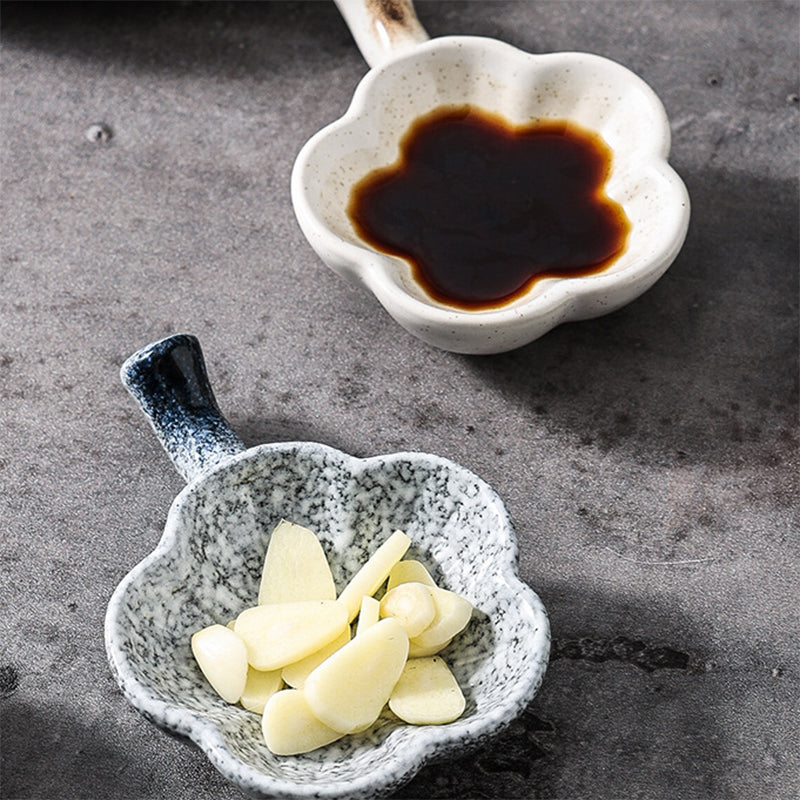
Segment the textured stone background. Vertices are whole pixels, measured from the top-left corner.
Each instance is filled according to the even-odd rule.
[[[195,748],[147,723],[121,696],[106,665],[101,631],[106,602],[120,578],[154,547],[180,480],[116,377],[123,358],[145,343],[183,329],[201,337],[220,405],[247,443],[310,438],[361,456],[410,448],[442,454],[481,474],[505,499],[520,536],[520,574],[540,593],[552,616],[553,660],[539,696],[506,733],[475,756],[424,769],[398,796],[438,798],[784,798],[800,796],[800,746],[798,443],[798,2],[419,2],[419,16],[431,34],[466,33],[498,37],[529,51],[588,50],[616,59],[643,76],[662,97],[673,125],[673,162],[693,196],[693,218],[685,248],[668,274],[645,296],[610,317],[565,326],[517,352],[493,357],[462,357],[428,348],[398,329],[369,295],[346,285],[318,261],[296,226],[287,188],[294,156],[311,134],[343,113],[365,66],[334,6],[328,3],[3,4],[0,322],[0,671],[3,798],[240,798]],[[89,143],[84,131],[101,120],[114,132],[108,143]]]

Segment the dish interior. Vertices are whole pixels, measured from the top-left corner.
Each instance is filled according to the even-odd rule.
[[[257,447],[188,487],[176,498],[159,548],[126,578],[111,603],[107,633],[110,660],[125,693],[150,718],[203,744],[222,772],[233,773],[235,761],[251,773],[310,787],[345,781],[356,797],[358,786],[377,772],[398,776],[410,769],[409,758],[418,764],[448,745],[470,739],[476,743],[519,713],[538,687],[547,659],[548,634],[545,613],[534,593],[516,577],[516,544],[506,512],[493,490],[468,471],[431,456],[404,455],[358,460],[319,445],[295,444]],[[477,608],[470,624],[442,654],[459,681],[468,703],[462,719],[445,726],[414,727],[400,723],[387,711],[370,730],[299,757],[275,757],[267,749],[261,737],[259,716],[219,699],[205,681],[190,652],[190,635],[213,622],[224,624],[256,602],[262,565],[270,532],[282,517],[306,526],[318,535],[326,551],[339,591],[373,550],[397,528],[404,529],[414,543],[406,557],[424,561],[439,584],[465,595]],[[211,738],[231,755],[216,753]]]
[[[644,265],[650,258],[669,250],[681,217],[681,192],[664,160],[669,146],[669,129],[661,105],[648,86],[621,65],[590,54],[570,53],[531,55],[494,40],[475,37],[443,37],[371,73],[363,81],[346,116],[324,129],[310,144],[301,177],[302,190],[314,219],[343,242],[342,260],[352,259],[380,270],[403,291],[428,305],[449,308],[431,299],[413,279],[406,261],[376,251],[357,237],[346,211],[352,186],[373,170],[393,164],[399,156],[399,141],[415,120],[438,107],[469,104],[498,115],[515,125],[548,120],[568,120],[600,135],[614,152],[607,188],[608,195],[622,205],[633,227],[627,249],[602,274],[613,274]],[[553,279],[537,281],[527,294],[505,307],[517,307],[544,292]]]

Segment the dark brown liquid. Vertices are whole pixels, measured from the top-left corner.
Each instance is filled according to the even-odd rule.
[[[417,120],[402,140],[397,164],[374,171],[354,186],[347,211],[359,236],[380,251],[407,259],[415,277],[429,295],[441,302],[471,311],[503,306],[526,292],[534,282],[543,278],[588,276],[604,269],[624,250],[631,226],[621,206],[604,195],[604,184],[610,171],[611,151],[600,137],[564,120],[515,127],[491,114],[467,106],[442,108]]]

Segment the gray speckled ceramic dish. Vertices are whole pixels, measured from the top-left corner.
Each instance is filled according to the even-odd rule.
[[[246,450],[220,413],[208,384],[199,344],[193,336],[179,335],[156,343],[132,356],[122,368],[123,381],[145,410],[166,450],[189,483],[172,504],[163,536],[154,552],[127,575],[111,598],[106,616],[105,641],[111,668],[126,698],[152,722],[193,739],[226,777],[256,797],[292,798],[358,798],[384,795],[411,778],[427,761],[482,744],[524,709],[540,686],[549,654],[549,624],[541,600],[517,576],[515,535],[502,502],[490,487],[463,467],[432,455],[405,453],[360,459],[319,444],[305,442],[264,445]],[[409,726],[386,714],[369,730],[303,756],[276,757],[263,744],[259,716],[219,699],[204,680],[190,653],[190,633],[214,622],[225,623],[256,601],[262,563],[270,531],[282,517],[306,525],[321,538],[340,589],[368,554],[396,528],[404,529],[414,542],[408,556],[423,560],[439,583],[467,597],[477,608],[472,622],[443,653],[467,696],[466,712],[458,721],[444,726]]]

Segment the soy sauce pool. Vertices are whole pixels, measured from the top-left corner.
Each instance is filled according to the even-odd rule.
[[[469,311],[502,307],[523,295],[540,279],[590,276],[607,268],[625,249],[631,225],[621,205],[606,196],[605,183],[611,171],[612,151],[599,136],[564,119],[515,127],[498,116],[471,106],[441,108],[417,120],[402,139],[397,163],[369,174],[352,189],[347,211],[357,234],[374,248],[409,261],[414,278],[435,301]]]

